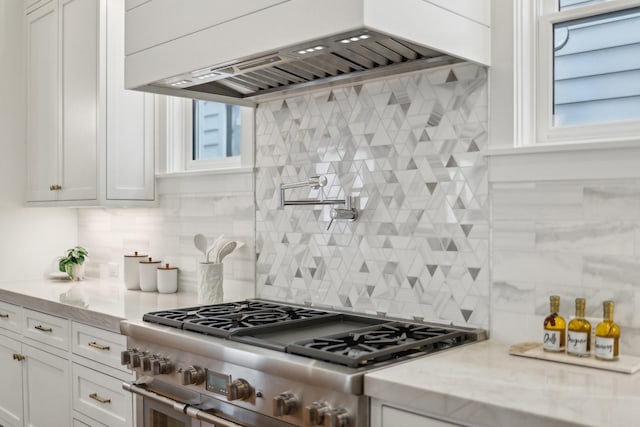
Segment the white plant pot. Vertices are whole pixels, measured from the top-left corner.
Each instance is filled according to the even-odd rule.
[[[78,281],[83,280],[85,275],[85,268],[84,263],[82,264],[76,264],[72,265],[71,276],[71,280]]]

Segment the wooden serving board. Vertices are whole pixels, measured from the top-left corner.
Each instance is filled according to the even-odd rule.
[[[636,357],[627,355],[620,355],[618,360],[614,361],[605,361],[599,360],[594,357],[577,357],[568,355],[565,353],[544,352],[543,348],[543,344],[538,342],[523,342],[511,346],[509,350],[509,354],[513,355],[574,365],[629,374],[633,374],[640,370],[640,357]]]

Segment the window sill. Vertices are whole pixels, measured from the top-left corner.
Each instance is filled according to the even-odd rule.
[[[640,168],[637,163],[640,156],[640,139],[631,141],[599,142],[564,144],[548,144],[532,146],[490,150],[484,153],[489,159],[489,181],[493,183],[508,182],[571,180],[622,179],[640,179]]]
[[[210,170],[189,171],[170,173],[165,173],[156,175],[158,187],[158,195],[177,194],[218,194],[244,192],[254,192],[254,173],[255,169],[252,167],[240,167],[234,168]]]

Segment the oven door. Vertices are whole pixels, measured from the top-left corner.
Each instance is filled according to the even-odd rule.
[[[122,388],[136,395],[136,426],[141,427],[293,427],[292,425],[268,416],[239,407],[226,402],[218,401],[194,392],[155,382],[152,387],[128,383],[124,383]]]
[[[202,427],[200,421],[190,417],[186,414],[177,412],[171,407],[148,398],[141,398],[142,405],[143,417],[143,424],[137,423],[137,427]]]

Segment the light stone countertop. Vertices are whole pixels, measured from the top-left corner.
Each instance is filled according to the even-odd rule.
[[[640,421],[640,374],[632,375],[508,355],[508,345],[489,340],[440,353],[369,373],[365,377],[365,394],[400,406],[418,413],[429,414],[434,417],[475,426],[561,427],[576,426],[611,427],[636,426]]]
[[[124,319],[141,319],[144,313],[157,310],[194,306],[198,305],[196,292],[181,292],[169,294],[162,294],[155,292],[144,292],[137,290],[127,290],[122,282],[114,280],[89,279],[77,282],[65,280],[40,280],[0,282],[0,301],[18,305],[114,331],[120,332],[119,322]],[[253,283],[224,280],[224,301],[236,301],[254,297]]]

